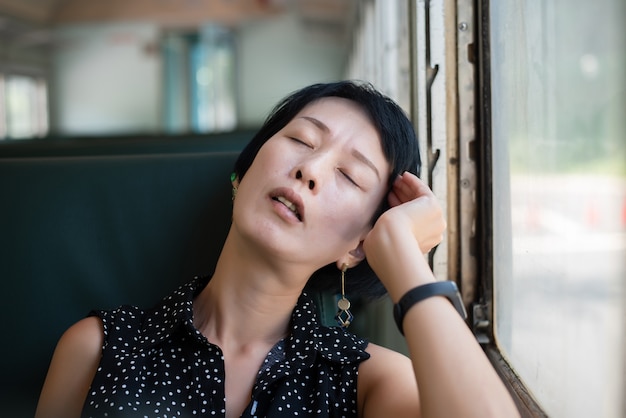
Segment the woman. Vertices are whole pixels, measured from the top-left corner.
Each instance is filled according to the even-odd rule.
[[[422,255],[439,242],[445,226],[437,200],[415,174],[420,162],[413,126],[398,106],[367,85],[348,82],[312,85],[291,95],[278,105],[237,161],[233,178],[233,222],[212,277],[196,278],[147,312],[132,307],[96,312],[71,327],[59,341],[40,397],[37,417],[118,416],[336,416],[389,417],[517,416],[515,406],[463,320],[445,298],[437,295],[408,303],[397,320],[410,348],[410,358],[367,342],[338,327],[321,327],[306,290],[330,287],[373,298],[387,291],[395,304],[413,289],[423,289],[436,280]],[[341,299],[337,319],[346,326],[350,321],[349,302]]]

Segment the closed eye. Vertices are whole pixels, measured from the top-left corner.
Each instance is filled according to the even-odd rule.
[[[360,187],[358,183],[357,184],[351,176],[344,171],[340,170],[339,170],[342,176],[345,178],[356,187]]]
[[[290,137],[288,138],[295,142],[299,144],[303,145],[309,148],[313,148],[314,147],[310,144],[302,140],[295,137]]]

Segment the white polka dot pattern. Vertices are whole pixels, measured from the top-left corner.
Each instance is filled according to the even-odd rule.
[[[136,307],[124,306],[112,311],[95,311],[90,314],[101,318],[104,325],[105,340],[102,358],[88,395],[83,412],[83,417],[225,417],[224,381],[225,377],[223,356],[219,347],[210,343],[192,324],[192,300],[206,285],[208,278],[196,278],[184,285],[151,310],[144,311]],[[242,417],[283,417],[287,416],[344,417],[357,417],[356,391],[359,363],[370,357],[365,351],[367,342],[337,327],[326,327],[319,325],[316,309],[311,299],[304,292],[293,312],[290,335],[276,344],[268,354],[258,373],[250,402]]]

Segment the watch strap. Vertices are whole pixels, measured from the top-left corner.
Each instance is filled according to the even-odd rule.
[[[451,302],[461,317],[465,320],[467,316],[458,288],[455,282],[446,280],[421,285],[410,290],[394,305],[394,318],[400,332],[404,335],[403,326],[403,321],[406,314],[412,306],[423,300],[433,296],[444,296]]]

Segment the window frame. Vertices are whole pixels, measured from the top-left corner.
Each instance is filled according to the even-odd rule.
[[[495,338],[493,300],[494,295],[493,226],[493,163],[492,138],[491,65],[490,40],[491,31],[490,16],[490,0],[476,0],[476,67],[477,77],[476,100],[476,115],[479,162],[478,166],[477,203],[477,240],[480,254],[478,268],[478,284],[480,288],[479,299],[484,302],[475,305],[473,320],[473,332],[477,334],[476,306],[485,308],[483,313],[489,326],[479,331],[487,332],[489,342],[483,345],[484,352],[507,388],[523,418],[544,418],[548,417],[539,404],[503,355],[498,346]]]

